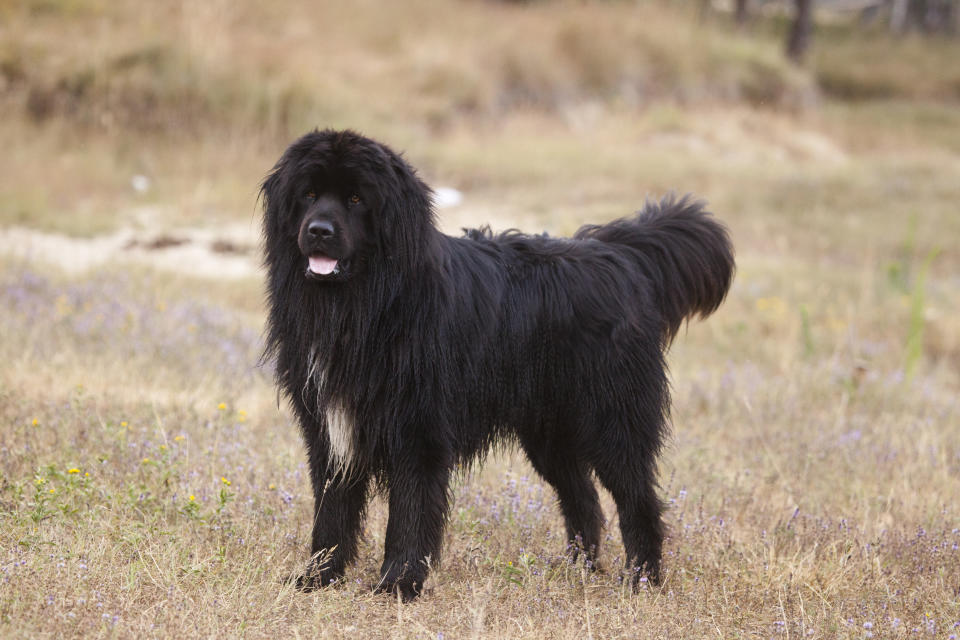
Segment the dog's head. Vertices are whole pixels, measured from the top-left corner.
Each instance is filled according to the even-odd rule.
[[[430,191],[418,178],[414,169],[388,147],[350,131],[323,130],[306,134],[287,149],[263,184],[261,191],[265,208],[266,260],[269,268],[298,267],[308,281],[320,283],[345,282],[383,263],[399,271],[419,261],[433,227]]]

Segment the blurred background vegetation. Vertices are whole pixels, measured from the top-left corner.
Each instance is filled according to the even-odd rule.
[[[0,0],[0,139],[7,151],[0,160],[0,222],[84,235],[136,223],[135,211],[146,203],[162,222],[199,224],[251,215],[258,182],[290,139],[316,126],[352,127],[405,149],[431,180],[450,183],[471,195],[465,202],[505,208],[508,221],[523,210],[564,211],[571,201],[588,201],[586,214],[619,215],[641,195],[666,189],[700,189],[713,171],[764,144],[786,164],[797,156],[895,149],[907,153],[918,143],[951,153],[960,149],[960,72],[955,1],[910,0],[896,30],[890,26],[903,2],[825,1],[816,4],[816,27],[801,65],[789,63],[784,46],[795,16],[794,2],[552,2],[438,1],[333,3],[290,0],[272,4],[224,1]],[[520,191],[516,213],[498,195],[514,185]],[[752,180],[738,189],[747,202],[761,196]],[[695,166],[671,171],[650,165],[685,163],[685,154]],[[133,175],[149,179],[134,189]],[[655,155],[638,148],[661,146]],[[716,199],[716,188],[702,194]]]

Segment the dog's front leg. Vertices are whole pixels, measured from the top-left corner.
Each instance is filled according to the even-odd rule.
[[[358,539],[368,495],[369,475],[359,469],[347,474],[331,472],[325,443],[318,437],[308,446],[314,497],[314,515],[311,545],[311,559],[305,572],[296,579],[297,589],[308,591],[329,585],[344,575],[345,567],[356,555]]]
[[[449,500],[448,489],[452,460],[436,442],[403,451],[395,455],[388,473],[389,515],[386,533],[384,560],[381,570],[382,578],[377,590],[398,593],[405,602],[420,596],[430,565],[438,563]]]

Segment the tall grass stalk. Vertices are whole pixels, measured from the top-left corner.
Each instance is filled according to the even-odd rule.
[[[940,252],[940,248],[933,248],[924,259],[911,288],[910,295],[910,317],[905,349],[905,371],[906,379],[912,379],[923,354],[923,344],[926,304],[926,284],[930,266]]]

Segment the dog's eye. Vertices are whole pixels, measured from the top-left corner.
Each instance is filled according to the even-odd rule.
[[[305,194],[305,198],[312,201],[312,200],[316,200],[316,194],[314,191],[310,191]]]
[[[359,196],[355,194],[350,196],[349,200],[348,200],[350,205],[355,205],[359,204],[361,200]]]

